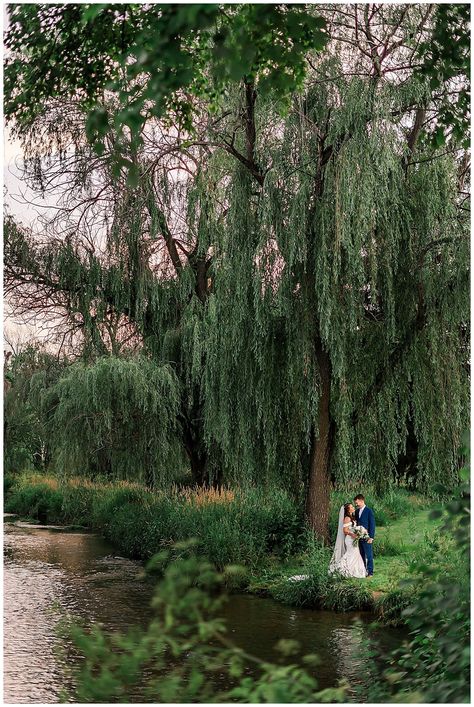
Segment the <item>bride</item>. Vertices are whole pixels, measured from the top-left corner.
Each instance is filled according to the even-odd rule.
[[[354,507],[350,502],[340,507],[338,531],[333,554],[329,568],[329,574],[338,573],[346,577],[366,578],[366,573],[365,564],[359,550],[358,544],[352,544],[356,536],[351,530],[355,526],[354,515]]]

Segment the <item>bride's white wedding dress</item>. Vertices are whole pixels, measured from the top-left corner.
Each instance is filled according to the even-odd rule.
[[[344,528],[350,527],[352,523],[343,523],[344,517],[344,506],[340,508],[339,518],[338,533],[333,554],[329,568],[329,574],[338,573],[346,577],[366,578],[366,570],[365,565],[359,550],[358,544],[353,545],[353,539],[350,535],[344,534]]]

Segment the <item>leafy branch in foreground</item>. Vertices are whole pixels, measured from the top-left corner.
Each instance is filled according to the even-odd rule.
[[[306,74],[306,53],[321,51],[328,39],[325,20],[315,13],[310,6],[237,4],[224,6],[217,4],[84,4],[52,5],[38,3],[30,6],[8,5],[9,27],[6,40],[9,55],[6,64],[6,116],[15,118],[17,129],[22,133],[50,99],[74,95],[89,109],[87,128],[89,138],[100,152],[112,118],[103,104],[104,92],[113,90],[119,97],[121,109],[115,118],[117,128],[130,130],[137,142],[141,142],[140,133],[148,116],[162,117],[173,110],[187,129],[192,129],[195,97],[209,99],[216,109],[222,102],[230,83],[244,79],[258,82],[260,92],[267,92],[288,105],[292,91],[301,87]]]
[[[463,482],[457,495],[442,508],[432,510],[432,519],[443,516],[444,521],[432,541],[435,551],[431,557],[414,567],[416,575],[400,583],[401,591],[414,592],[415,598],[401,614],[409,629],[408,640],[390,656],[388,668],[385,673],[385,681],[374,683],[369,699],[378,702],[468,703],[470,699],[469,691],[470,665],[470,562],[469,551],[471,523],[469,473],[465,467],[460,473]],[[450,559],[446,564],[446,550]]]
[[[238,569],[230,566],[220,575],[209,562],[195,556],[193,541],[175,545],[173,550],[157,554],[146,567],[149,572],[158,572],[161,576],[152,604],[155,616],[144,630],[136,628],[125,634],[107,634],[97,625],[89,631],[72,624],[66,630],[84,657],[79,668],[75,699],[80,702],[123,701],[140,693],[140,700],[158,702],[222,702],[271,703],[344,702],[346,686],[318,691],[316,679],[305,669],[293,664],[275,664],[263,661],[234,646],[227,636],[224,622],[218,614],[226,598],[220,589],[225,575]],[[281,640],[277,647],[285,659],[299,651],[296,641]],[[302,659],[309,667],[316,662],[316,656],[308,655]],[[253,675],[245,674],[247,666],[252,666]],[[223,677],[229,688],[221,688]]]
[[[432,35],[429,40],[420,43],[417,53],[422,59],[421,72],[429,78],[431,88],[437,89],[447,82],[451,82],[453,89],[458,83],[458,92],[452,91],[446,95],[439,108],[438,126],[433,135],[433,143],[438,146],[445,144],[448,136],[453,136],[467,147],[470,139],[470,37],[469,26],[471,9],[469,3],[448,3],[437,5]],[[461,76],[466,78],[464,82],[458,81]]]

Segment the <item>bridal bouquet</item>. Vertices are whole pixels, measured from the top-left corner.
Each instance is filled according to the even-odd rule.
[[[363,541],[368,540],[369,536],[368,532],[365,527],[357,525],[352,528],[352,532],[357,536],[353,540],[353,546],[357,546],[361,539]]]

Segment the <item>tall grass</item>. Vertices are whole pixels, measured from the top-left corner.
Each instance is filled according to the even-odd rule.
[[[379,618],[385,625],[392,626],[401,626],[405,624],[405,620],[402,615],[404,610],[414,603],[417,597],[417,592],[413,587],[408,585],[404,587],[395,586],[388,594],[382,596],[376,603],[376,607]]]
[[[213,560],[218,567],[237,563],[249,566],[255,565],[271,554],[284,559],[302,549],[305,541],[303,512],[285,492],[277,489],[268,490],[250,489],[243,491],[204,489],[180,489],[176,487],[170,490],[154,493],[137,484],[117,484],[95,483],[74,479],[63,481],[53,478],[37,476],[22,476],[10,488],[5,507],[6,511],[37,518],[42,521],[83,525],[98,530],[124,554],[137,559],[145,559],[178,541],[194,537],[199,540],[201,552]]]

